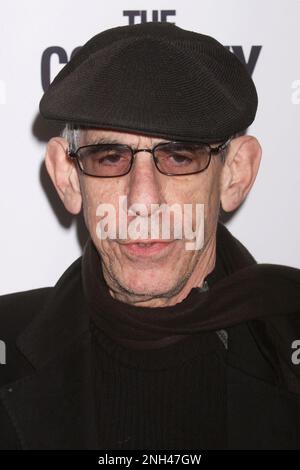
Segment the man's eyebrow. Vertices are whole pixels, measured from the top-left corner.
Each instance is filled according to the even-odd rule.
[[[107,137],[100,137],[96,138],[88,139],[89,141],[89,145],[106,144],[122,144],[122,142],[120,142],[120,140]]]

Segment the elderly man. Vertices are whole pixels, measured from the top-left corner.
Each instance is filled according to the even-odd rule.
[[[219,222],[220,207],[227,212],[235,210],[246,197],[256,179],[262,151],[257,140],[244,132],[254,119],[257,106],[257,94],[252,80],[239,60],[214,39],[167,23],[147,23],[110,29],[89,40],[56,77],[42,98],[40,109],[45,118],[66,123],[62,136],[50,139],[46,154],[46,167],[60,198],[69,212],[79,214],[82,208],[89,235],[83,254],[65,272],[55,286],[3,296],[0,300],[2,339],[7,343],[7,364],[1,368],[0,412],[0,447],[4,449],[277,449],[300,448],[300,386],[296,344],[300,337],[300,273],[295,268],[257,263],[243,245]]]

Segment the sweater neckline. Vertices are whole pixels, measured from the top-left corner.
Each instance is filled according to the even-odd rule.
[[[216,332],[202,332],[196,335],[190,335],[169,344],[165,344],[159,348],[143,349],[138,350],[126,347],[114,339],[107,335],[105,331],[98,327],[91,317],[90,326],[93,346],[96,352],[100,350],[106,354],[111,360],[116,361],[121,367],[138,369],[143,370],[166,370],[183,367],[188,367],[193,365],[193,360],[197,357],[203,357],[212,354],[219,354],[224,355],[226,351]]]

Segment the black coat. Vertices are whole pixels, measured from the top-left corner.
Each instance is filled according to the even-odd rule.
[[[88,315],[83,299],[81,281],[81,258],[78,258],[66,271],[55,286],[7,295],[0,297],[0,339],[6,343],[7,350],[6,365],[0,365],[0,449],[97,449],[95,411],[91,375],[91,347]],[[289,363],[293,350],[291,346],[293,340],[300,339],[300,315],[286,315],[254,320],[229,328],[230,344],[227,367],[228,425],[228,447],[235,449],[300,449],[300,366]]]

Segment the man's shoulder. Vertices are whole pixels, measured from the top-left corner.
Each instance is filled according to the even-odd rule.
[[[54,286],[43,287],[0,295],[0,340],[2,332],[14,331],[14,336],[20,333],[34,318],[41,310],[48,301],[53,298],[60,288],[64,289],[72,284],[72,280],[77,279],[80,274],[81,264],[81,257],[79,257],[63,272]]]
[[[14,336],[20,332],[33,318],[40,310],[51,294],[53,287],[43,287],[40,288],[16,292],[3,295],[0,296],[0,338],[4,333],[6,337],[8,336]]]
[[[8,308],[18,309],[25,305],[30,304],[37,304],[44,300],[50,293],[53,287],[48,286],[44,287],[27,290],[14,292],[6,294],[0,295],[0,307],[4,312]]]

